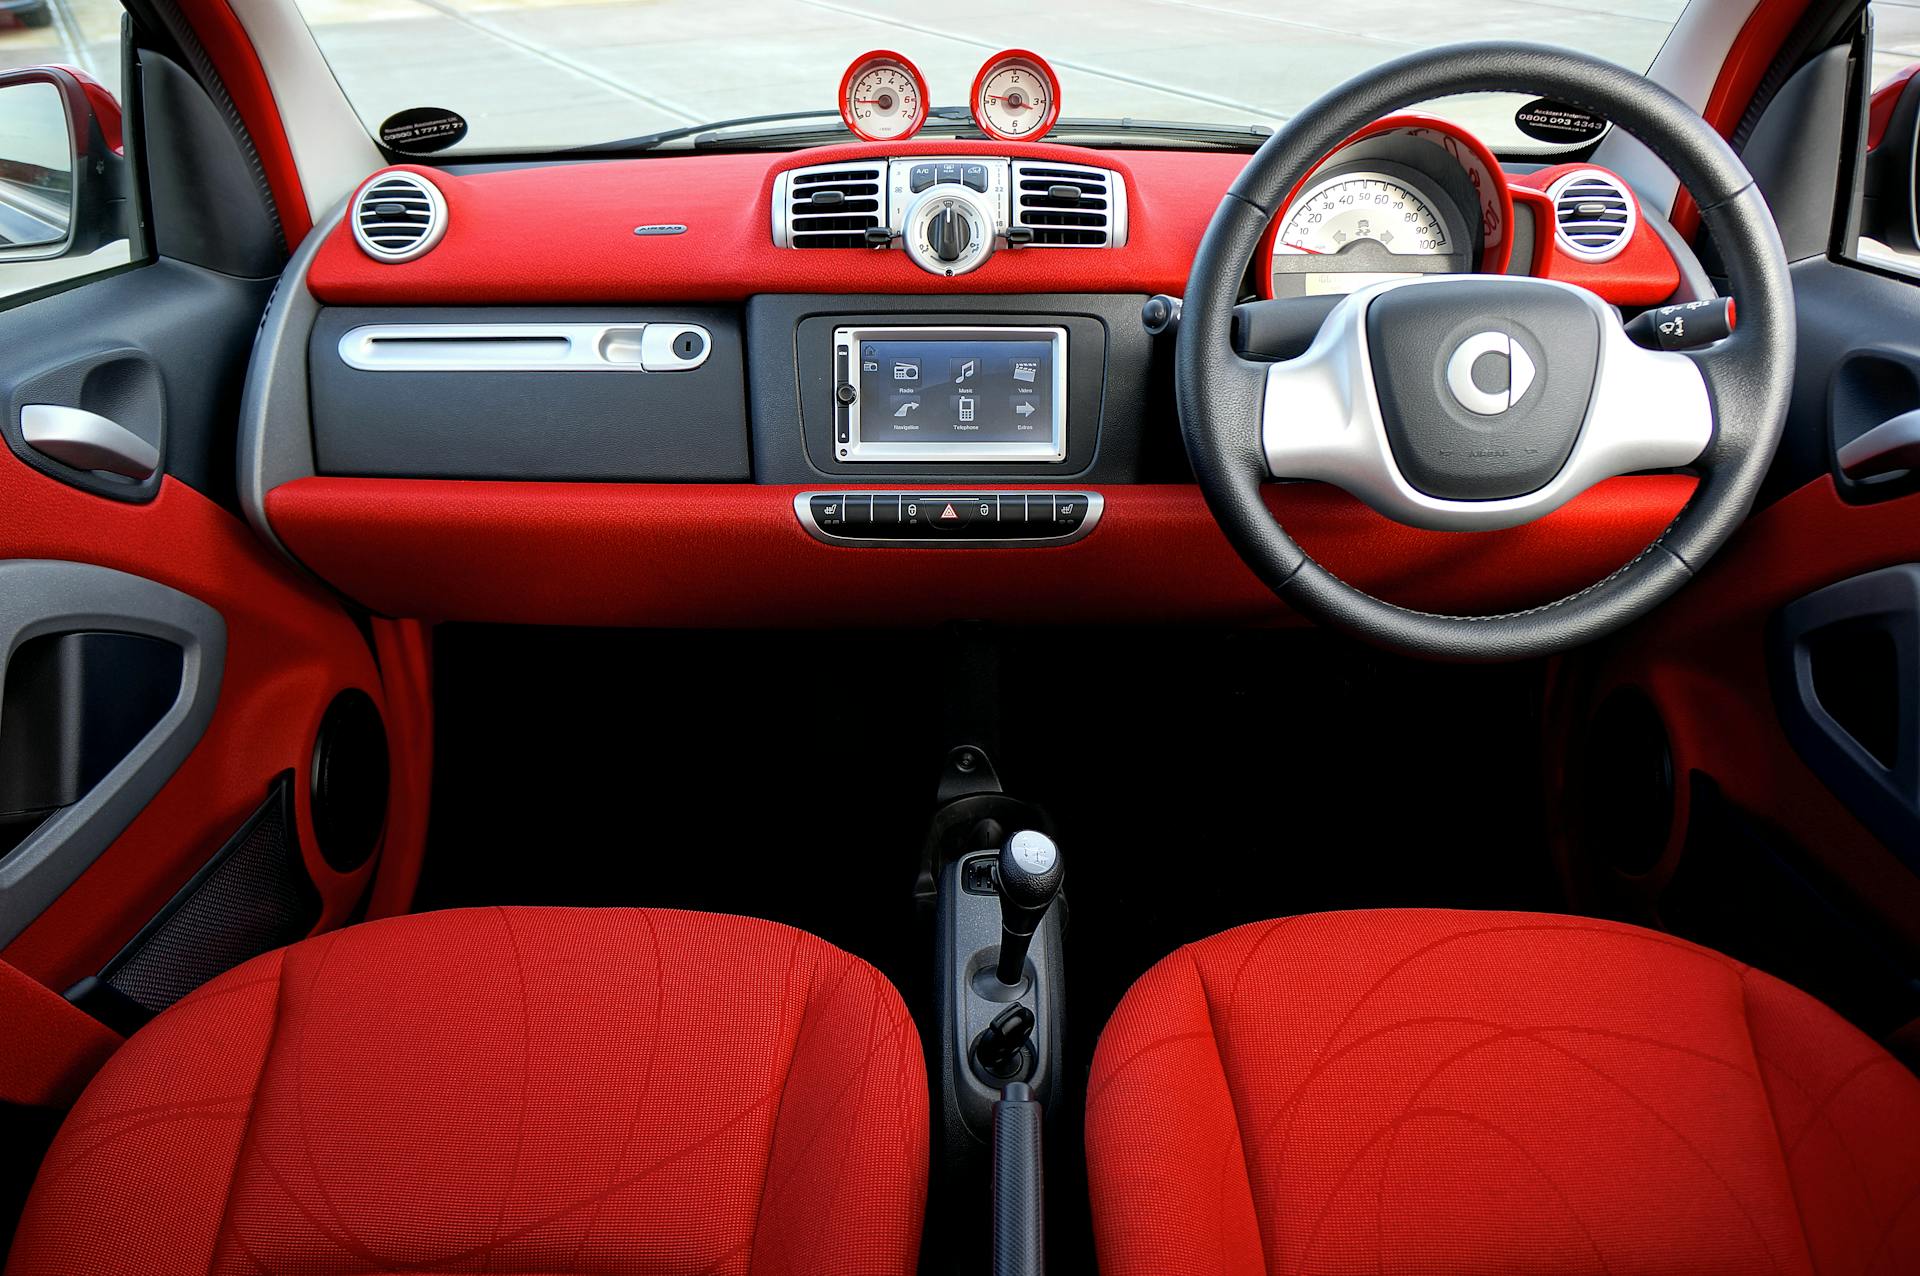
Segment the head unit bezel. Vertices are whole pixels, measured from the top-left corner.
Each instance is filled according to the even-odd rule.
[[[833,340],[836,395],[836,458],[849,464],[894,464],[938,461],[1060,463],[1067,458],[1068,329],[1057,325],[905,325],[835,327]],[[976,443],[879,441],[862,439],[858,348],[866,341],[926,341],[1047,341],[1052,345],[1050,387],[1051,420],[1046,437],[1029,442],[985,441]],[[849,400],[842,386],[854,391]]]

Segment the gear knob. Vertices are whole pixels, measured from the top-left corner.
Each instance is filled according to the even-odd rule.
[[[1001,847],[998,858],[998,879],[1003,932],[997,964],[997,976],[1003,985],[1012,986],[1020,984],[1031,939],[1058,893],[1064,876],[1063,858],[1053,839],[1035,830],[1015,831]]]

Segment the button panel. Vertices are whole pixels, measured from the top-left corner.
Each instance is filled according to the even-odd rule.
[[[924,491],[805,492],[795,498],[795,511],[803,527],[818,540],[837,545],[929,547],[1022,547],[1066,544],[1087,535],[1099,520],[1104,504],[1101,494],[1085,492],[944,492]]]

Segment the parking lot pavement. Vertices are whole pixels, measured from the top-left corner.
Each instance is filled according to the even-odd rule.
[[[1062,107],[1070,115],[1277,125],[1340,79],[1403,51],[1449,40],[1515,36],[1571,45],[1641,68],[1651,61],[1680,7],[1679,0],[1346,0],[1333,5],[1294,0],[980,0],[956,9],[907,9],[893,0],[298,0],[341,82],[370,127],[401,108],[447,106],[470,119],[472,145],[492,149],[599,140],[734,116],[832,106],[839,71],[859,52],[881,46],[907,53],[929,78],[937,104],[963,104],[974,72],[989,52],[1012,44],[1033,49],[1052,60],[1063,80]],[[56,60],[76,63],[114,86],[118,81],[116,0],[51,0],[57,20],[47,29],[0,28],[0,68]],[[1876,0],[1876,81],[1920,57],[1920,0]],[[1452,112],[1500,142],[1510,126],[1511,100],[1461,99]]]
[[[409,105],[445,105],[470,118],[475,143],[504,147],[621,136],[733,116],[831,106],[839,73],[857,53],[880,46],[905,52],[928,77],[936,103],[963,105],[974,73],[988,53],[1012,44],[1033,49],[1052,61],[1063,80],[1062,104],[1066,114],[1277,125],[1339,79],[1407,50],[1447,40],[1517,34],[1572,44],[1642,67],[1650,62],[1679,6],[1676,0],[1442,0],[1415,8],[1399,0],[1344,0],[1338,6],[1234,0],[984,0],[953,10],[907,10],[892,0],[653,0],[641,3],[557,3],[540,0],[302,0],[302,7],[350,97],[371,123]]]

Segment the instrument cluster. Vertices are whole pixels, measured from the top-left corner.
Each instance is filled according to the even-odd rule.
[[[1025,49],[1006,49],[989,57],[976,74],[969,95],[969,111],[977,127],[990,138],[1003,141],[1034,141],[1045,135],[1060,117],[1059,78],[1043,58]],[[914,135],[928,120],[931,107],[927,80],[909,59],[892,50],[875,50],[857,57],[842,77],[838,108],[849,130],[869,141],[901,141]]]
[[[1266,296],[1279,297],[1350,292],[1380,281],[1424,273],[1501,272],[1507,270],[1513,242],[1513,200],[1500,164],[1480,141],[1460,127],[1437,117],[1408,113],[1385,117],[1359,132],[1323,159],[1290,195],[1264,243],[1255,276]]]

